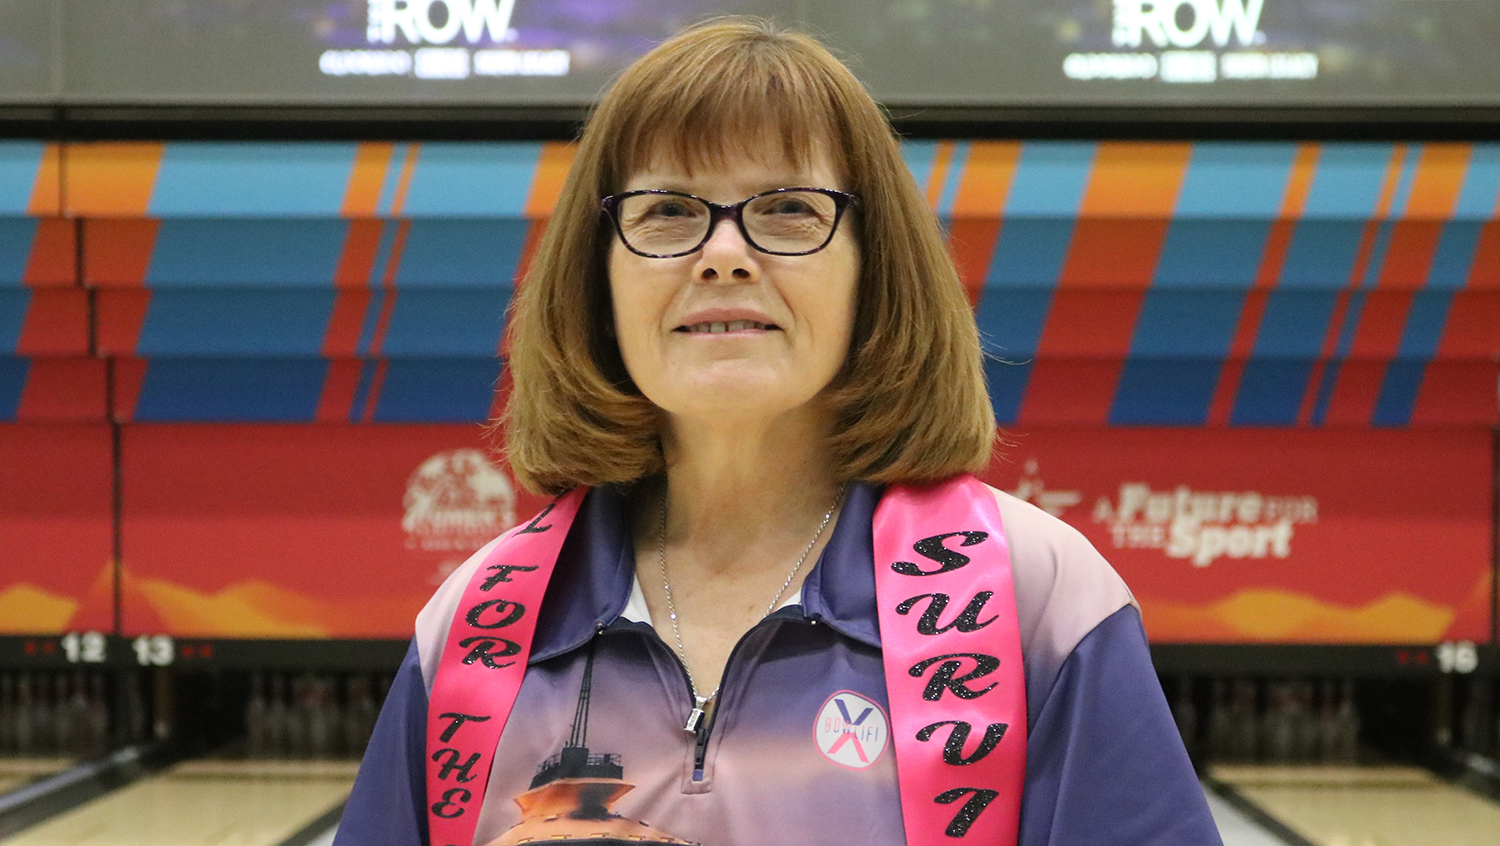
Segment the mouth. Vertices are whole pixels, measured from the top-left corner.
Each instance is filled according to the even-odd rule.
[[[724,322],[705,322],[680,326],[673,331],[691,334],[717,334],[750,330],[763,331],[780,329],[774,324],[762,323],[749,320],[736,320]]]

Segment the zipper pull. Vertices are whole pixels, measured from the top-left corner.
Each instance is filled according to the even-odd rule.
[[[695,704],[688,717],[683,730],[691,733],[696,732],[698,726],[705,714],[705,707],[709,701],[710,697],[698,696],[694,694]]]

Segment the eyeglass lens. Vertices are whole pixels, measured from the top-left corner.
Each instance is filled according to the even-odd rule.
[[[839,216],[838,205],[831,196],[812,191],[781,191],[751,198],[739,209],[743,233],[755,247],[769,253],[801,253],[819,249],[829,241]],[[627,245],[640,252],[657,255],[680,254],[693,251],[707,239],[714,215],[703,201],[685,195],[645,193],[623,197],[617,208],[619,229]]]

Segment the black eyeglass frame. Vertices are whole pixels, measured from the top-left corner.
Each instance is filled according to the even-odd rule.
[[[720,220],[727,217],[734,221],[746,243],[759,252],[780,256],[800,256],[813,254],[826,248],[836,233],[847,208],[859,203],[856,195],[834,189],[811,187],[786,187],[759,193],[733,204],[719,204],[688,193],[661,189],[648,189],[625,192],[604,197],[600,201],[602,209],[612,221],[622,244],[631,252],[642,257],[666,259],[689,255],[700,250],[712,236]],[[826,240],[813,249],[791,252],[769,250],[756,243],[749,233],[743,221],[742,210],[748,203],[769,196],[792,192],[810,192],[825,195],[834,201],[836,212]],[[616,210],[619,204],[628,198],[643,195],[658,195],[682,197],[698,201],[710,209],[709,223],[703,238],[690,249],[668,254],[656,254],[644,252],[631,245],[624,233],[622,224]]]

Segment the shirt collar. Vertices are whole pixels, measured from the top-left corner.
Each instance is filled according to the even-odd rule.
[[[629,599],[635,568],[628,502],[622,489],[603,487],[589,491],[563,545],[539,615],[530,662],[538,662],[580,647],[595,633],[618,620]],[[795,614],[805,619],[826,624],[847,637],[877,648],[879,644],[873,568],[872,517],[881,493],[880,486],[850,482],[845,494],[842,512],[827,545],[804,581],[801,606],[782,609],[778,614]]]

